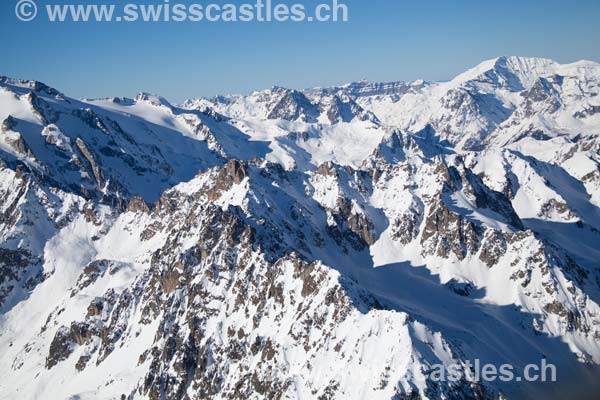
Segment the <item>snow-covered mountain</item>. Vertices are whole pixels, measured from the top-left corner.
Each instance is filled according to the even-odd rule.
[[[546,395],[547,385],[519,382],[478,382],[467,374],[468,361],[513,365],[516,370],[544,359],[558,367],[559,388],[572,384],[589,389],[600,361],[600,65],[588,61],[563,66],[550,60],[503,57],[485,62],[448,82],[354,83],[339,87],[293,90],[278,87],[250,94],[194,99],[175,106],[162,97],[142,93],[131,99],[75,100],[39,82],[0,77],[0,399],[61,399],[366,398],[491,399]],[[465,375],[457,382],[436,382],[428,374],[435,364],[460,365]]]

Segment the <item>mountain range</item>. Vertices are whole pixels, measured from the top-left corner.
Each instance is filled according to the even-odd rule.
[[[289,399],[515,399],[548,396],[547,390],[585,390],[589,396],[597,380],[600,346],[600,64],[584,61],[567,65],[536,58],[502,57],[484,62],[447,82],[353,83],[337,87],[296,90],[277,87],[248,94],[191,99],[178,106],[159,96],[141,92],[134,98],[74,99],[38,81],[0,77],[0,399]],[[469,360],[511,365],[517,370],[544,359],[557,366],[559,381],[555,386],[521,382],[481,382],[468,378]],[[456,382],[436,382],[428,372],[437,365],[459,365],[465,376]]]

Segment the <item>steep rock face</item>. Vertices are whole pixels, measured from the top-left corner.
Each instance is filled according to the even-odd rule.
[[[334,124],[343,122],[348,123],[356,119],[363,121],[370,121],[375,123],[379,123],[379,121],[375,115],[365,110],[347,95],[342,93],[327,97],[318,98],[319,104],[320,112],[325,114],[330,124]]]
[[[45,275],[41,266],[43,262],[43,247],[45,242],[68,217],[62,213],[57,203],[53,201],[52,193],[41,188],[33,178],[18,171],[13,171],[5,167],[0,166],[0,227],[2,244],[0,248],[0,309],[5,311],[11,308],[25,297],[39,282],[43,281]]]
[[[337,87],[309,89],[304,92],[309,96],[330,95],[342,92],[354,98],[366,98],[373,97],[394,96],[398,98],[407,93],[421,89],[430,83],[419,80],[412,82],[399,82],[379,83],[369,82],[364,80]]]
[[[311,179],[311,183],[315,190],[312,195],[326,212],[327,217],[328,231],[332,237],[336,238],[337,244],[342,244],[341,238],[345,237],[356,250],[361,250],[373,244],[376,240],[373,223],[364,208],[368,203],[366,196],[368,195],[368,175],[361,171],[354,171],[340,167],[332,163],[321,164]]]
[[[299,120],[305,122],[314,122],[318,114],[317,108],[300,92],[293,90],[279,89],[274,93],[280,97],[276,104],[271,109],[267,117],[269,119],[281,119],[291,121],[295,121]]]

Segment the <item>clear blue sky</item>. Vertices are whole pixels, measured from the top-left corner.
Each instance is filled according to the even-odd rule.
[[[2,54],[0,58],[0,75],[41,80],[73,97],[132,96],[141,90],[161,94],[173,101],[222,93],[243,93],[276,85],[297,88],[337,84],[360,79],[380,81],[424,79],[429,80],[445,80],[483,60],[502,55],[540,56],[566,63],[581,59],[600,61],[600,0],[561,1],[547,0],[460,1],[456,0],[345,0],[350,10],[350,21],[346,23],[318,24],[314,23],[110,23],[51,23],[38,19],[28,23],[18,21],[14,15],[15,0],[3,0],[0,7],[0,36],[2,40]],[[54,0],[37,0],[41,14],[44,4]],[[315,0],[299,0],[307,4],[315,4]],[[143,0],[159,4],[163,0]],[[105,0],[91,0],[99,4]],[[206,5],[207,0],[196,1]]]

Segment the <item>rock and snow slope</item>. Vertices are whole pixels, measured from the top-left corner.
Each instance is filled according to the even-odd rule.
[[[155,399],[220,398],[516,398],[537,393],[537,386],[513,382],[433,382],[427,374],[433,364],[466,366],[466,361],[514,365],[516,369],[545,359],[558,366],[559,376],[582,373],[600,362],[600,65],[588,62],[563,65],[547,60],[505,57],[483,63],[446,83],[365,83],[300,91],[276,88],[247,95],[189,100],[179,107],[158,96],[141,93],[134,99],[75,100],[39,82],[0,78],[0,382],[0,398]]]

